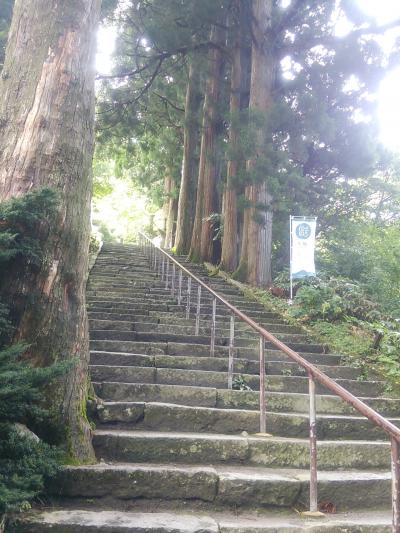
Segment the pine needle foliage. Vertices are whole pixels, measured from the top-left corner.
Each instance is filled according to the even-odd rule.
[[[47,443],[48,437],[43,429],[47,424],[48,412],[44,405],[44,390],[49,384],[62,377],[68,369],[69,364],[61,363],[45,368],[35,368],[24,356],[28,347],[22,343],[12,344],[13,328],[6,305],[0,302],[0,516],[11,511],[18,511],[28,508],[31,500],[44,491],[46,480],[54,476],[58,470],[61,458],[61,450]],[[47,188],[0,204],[0,283],[5,273],[18,266],[24,268],[30,267],[38,268],[45,259],[43,236],[57,210],[57,198],[55,193]]]

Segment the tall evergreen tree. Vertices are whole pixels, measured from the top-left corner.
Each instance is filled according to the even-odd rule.
[[[14,340],[28,342],[27,355],[35,364],[46,366],[56,359],[76,360],[64,383],[52,397],[52,404],[66,428],[71,454],[81,460],[90,461],[94,459],[90,436],[90,427],[84,416],[88,382],[87,370],[89,351],[85,296],[90,228],[91,170],[93,144],[95,31],[100,9],[100,1],[82,0],[71,3],[62,3],[54,1],[16,0],[3,71],[0,81],[0,200],[23,196],[30,191],[50,187],[58,193],[59,203],[57,217],[51,226],[38,224],[37,231],[46,242],[46,260],[35,269],[15,269],[2,278],[0,294],[11,307],[16,331]]]

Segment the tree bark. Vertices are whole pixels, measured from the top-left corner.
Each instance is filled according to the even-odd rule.
[[[166,229],[165,244],[165,248],[170,249],[174,246],[176,226],[176,222],[178,203],[176,196],[176,188],[175,181],[173,177],[169,176],[169,193],[167,209]]]
[[[182,172],[178,204],[175,245],[176,253],[180,255],[188,254],[189,252],[194,220],[194,212],[195,204],[194,200],[196,188],[196,172],[198,169],[198,161],[196,156],[196,152],[199,135],[199,127],[198,116],[201,99],[201,93],[199,89],[200,77],[200,69],[194,57],[190,62],[185,104],[184,142],[183,155]]]
[[[246,169],[252,181],[245,189],[245,197],[248,203],[244,215],[243,236],[240,261],[235,276],[251,284],[258,286],[268,286],[272,280],[271,263],[272,239],[272,212],[271,208],[272,198],[268,191],[266,177],[261,175],[257,165],[262,158],[267,140],[267,133],[266,126],[255,125],[255,148],[254,155],[247,162]],[[267,114],[272,104],[272,93],[275,76],[275,61],[273,55],[270,30],[271,26],[272,0],[253,0],[252,9],[252,58],[250,96],[250,118],[260,116],[265,117],[264,123],[266,124]]]
[[[242,76],[242,57],[243,35],[243,13],[241,13],[241,0],[236,0],[234,8],[239,19],[233,54],[233,60],[231,72],[231,84],[230,107],[231,122],[229,136],[229,144],[230,156],[227,166],[227,180],[224,192],[223,211],[223,235],[220,267],[229,272],[233,272],[238,265],[238,218],[237,195],[237,175],[239,168],[239,159],[238,148],[240,131],[239,130],[239,114],[241,110]]]
[[[211,42],[217,44],[219,47],[212,47],[209,52],[209,72],[206,84],[205,97],[203,109],[203,118],[199,167],[196,202],[196,210],[189,256],[194,261],[211,261],[213,254],[213,248],[212,221],[206,220],[216,209],[216,178],[217,174],[216,153],[218,106],[220,92],[223,62],[221,47],[223,43],[225,32],[221,25],[213,26],[211,33]]]
[[[54,227],[49,229],[46,244],[46,260],[35,274],[25,279],[16,279],[8,286],[1,287],[2,298],[20,308],[16,320],[15,340],[23,340],[30,344],[27,354],[35,364],[47,365],[57,360],[75,360],[74,364],[61,385],[51,399],[52,407],[66,431],[70,455],[81,461],[91,462],[95,459],[91,443],[91,431],[85,415],[88,380],[89,343],[85,296],[90,232],[91,170],[94,134],[94,68],[95,34],[100,8],[100,0],[71,0],[67,2],[52,0],[16,0],[3,71],[0,82],[0,201],[21,196],[32,190],[48,187],[57,191],[59,198],[58,214]]]

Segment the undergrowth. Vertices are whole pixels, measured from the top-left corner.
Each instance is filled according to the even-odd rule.
[[[47,436],[49,414],[45,404],[44,391],[47,386],[64,375],[70,365],[63,363],[44,368],[34,368],[24,356],[27,348],[23,343],[12,343],[14,328],[9,317],[10,312],[4,303],[0,303],[0,524],[6,513],[29,509],[32,500],[43,492],[46,480],[54,476],[58,470],[62,457],[62,452],[56,446],[49,444]],[[45,257],[43,246],[47,227],[55,213],[57,202],[56,196],[51,190],[46,189],[0,204],[0,266],[3,272],[18,272],[23,268],[38,268]]]
[[[275,278],[273,290],[258,289],[235,281],[230,281],[239,286],[244,294],[262,304],[267,308],[283,315],[288,324],[302,327],[303,331],[316,341],[326,346],[330,352],[343,355],[345,363],[361,370],[361,379],[384,379],[387,384],[386,393],[400,394],[400,318],[391,314],[375,301],[361,283],[342,278],[328,277],[311,278],[295,284],[295,296],[291,306],[288,302],[289,292],[289,281],[287,273]],[[221,273],[223,277],[229,279],[228,275]],[[272,293],[278,293],[279,297]]]

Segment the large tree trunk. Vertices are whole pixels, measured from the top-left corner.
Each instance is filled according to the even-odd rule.
[[[247,161],[247,171],[253,182],[245,188],[245,196],[249,206],[245,210],[244,216],[243,237],[240,261],[236,276],[249,283],[258,286],[268,286],[271,282],[272,218],[271,204],[272,198],[268,191],[265,179],[257,165],[264,156],[264,152],[267,140],[266,135],[266,127],[261,126],[256,123],[254,127],[255,135],[255,151],[253,157]],[[273,55],[270,30],[271,26],[272,0],[253,0],[252,9],[252,59],[250,97],[250,120],[254,117],[259,120],[259,116],[265,117],[264,123],[267,124],[267,115],[272,103],[272,94],[275,72],[275,63]]]
[[[223,213],[223,235],[220,267],[225,270],[231,272],[235,270],[238,265],[238,218],[237,195],[237,176],[240,164],[238,150],[240,130],[239,127],[239,115],[241,108],[242,78],[242,57],[243,35],[243,8],[241,11],[241,0],[236,0],[235,5],[235,13],[239,18],[239,22],[236,35],[233,54],[233,60],[231,74],[231,84],[230,107],[231,122],[229,136],[229,150],[230,156],[227,167],[227,180],[224,192]]]
[[[196,188],[196,178],[198,167],[198,161],[196,156],[196,152],[199,135],[199,127],[198,116],[201,99],[201,93],[199,89],[200,77],[200,69],[194,57],[190,62],[185,105],[184,143],[183,154],[182,172],[178,204],[178,209],[176,227],[175,249],[178,255],[186,254],[189,252],[194,220],[194,212],[195,204],[194,200]]]
[[[225,32],[219,24],[218,26],[213,26],[211,33],[211,42],[217,45],[209,50],[209,72],[205,92],[205,97],[203,109],[203,119],[197,192],[195,217],[191,241],[190,258],[194,261],[211,261],[213,254],[213,227],[212,222],[206,219],[216,210],[216,179],[217,175],[216,152],[218,109],[222,73],[223,59],[221,48],[224,38]]]
[[[85,298],[90,230],[91,168],[93,150],[95,33],[100,7],[100,0],[72,0],[68,2],[53,0],[16,0],[4,67],[0,83],[0,201],[21,196],[32,190],[48,187],[57,191],[59,196],[58,215],[53,227],[47,229],[46,260],[37,273],[24,279],[15,279],[9,286],[1,288],[3,298],[12,304],[21,303],[16,319],[16,339],[30,343],[27,355],[37,364],[45,365],[57,360],[75,360],[74,365],[51,399],[53,411],[57,411],[60,424],[64,427],[71,455],[82,461],[94,461],[90,429],[84,413],[88,386],[88,358],[89,354],[88,329]]]
[[[169,176],[169,196],[167,202],[166,232],[165,237],[165,248],[171,249],[174,245],[175,238],[176,222],[178,203],[176,195],[176,188],[175,181],[173,177]]]

